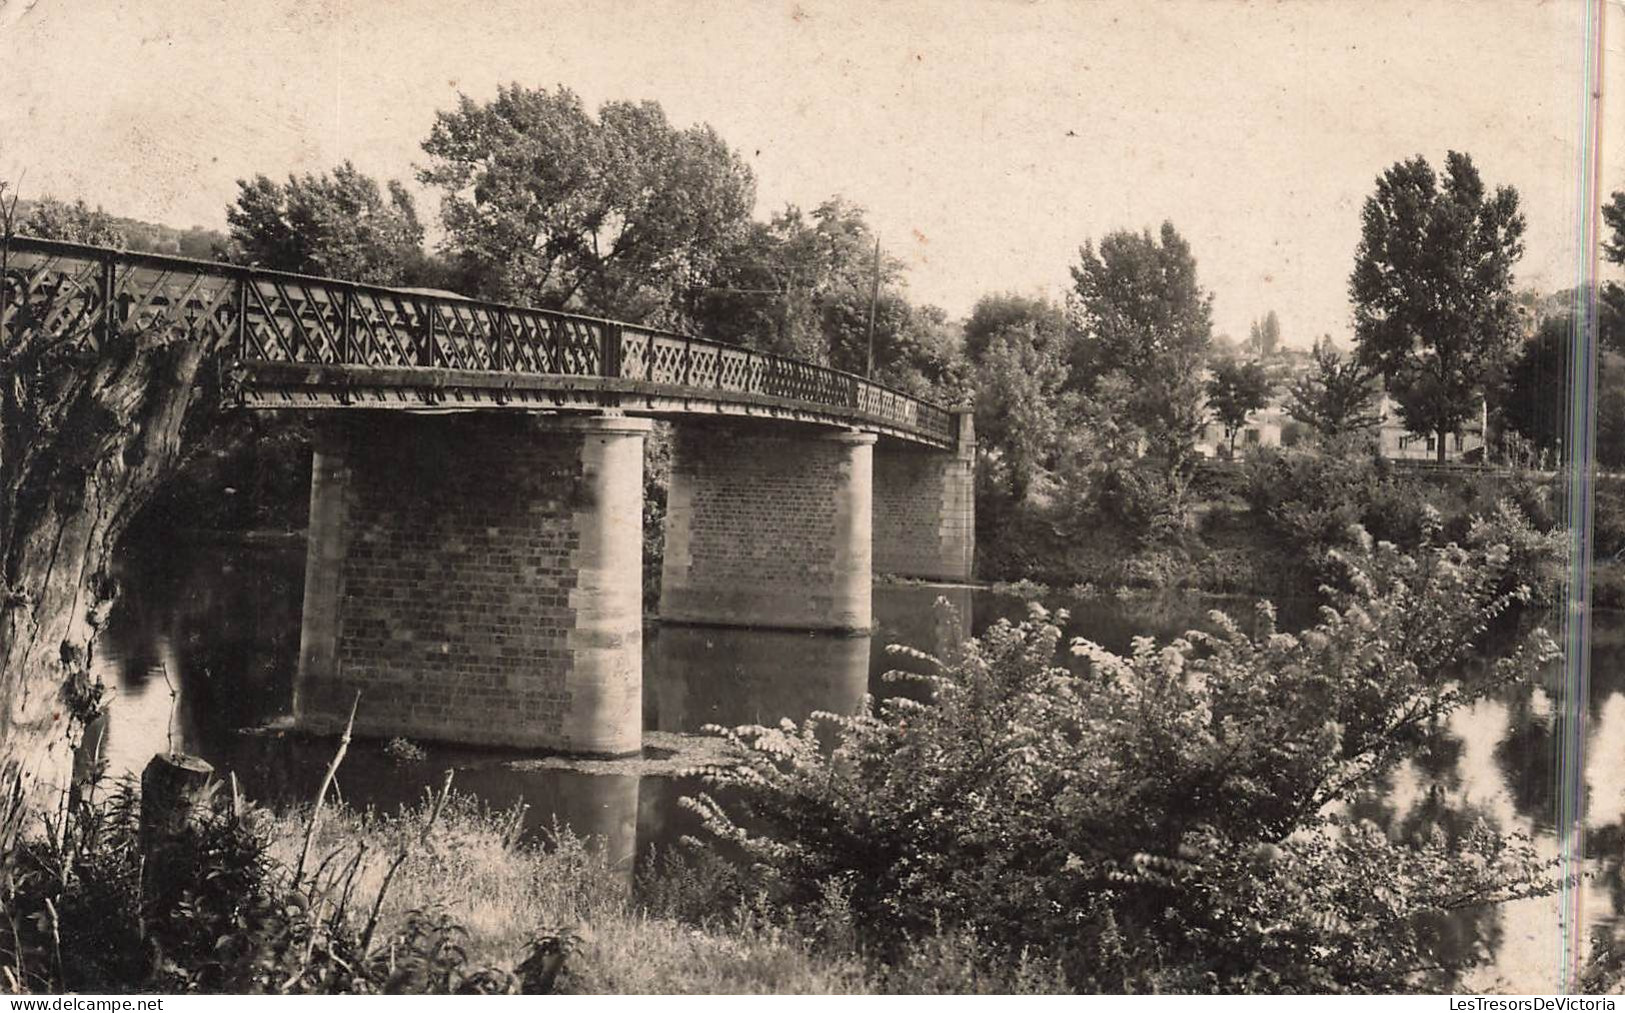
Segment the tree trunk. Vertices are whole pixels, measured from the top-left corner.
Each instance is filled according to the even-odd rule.
[[[1445,429],[1441,428],[1438,433],[1438,442],[1436,459],[1437,463],[1442,464],[1446,462],[1446,443],[1447,433]]]
[[[19,778],[34,804],[52,804],[69,786],[73,747],[84,722],[99,709],[101,691],[89,674],[94,637],[116,594],[108,565],[119,536],[144,501],[178,460],[182,422],[197,397],[195,381],[207,350],[203,344],[160,331],[114,335],[92,349],[67,347],[67,341],[23,357],[0,355],[0,584],[0,769],[5,784]]]
[[[142,772],[139,832],[140,847],[149,867],[156,866],[159,853],[192,823],[198,810],[208,802],[214,767],[199,757],[175,753],[154,755]]]

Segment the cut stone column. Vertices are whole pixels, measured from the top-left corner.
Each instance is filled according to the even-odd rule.
[[[720,426],[678,425],[675,432],[666,522],[660,609],[662,622],[787,629],[867,631],[872,624],[872,475],[875,434],[855,431],[816,433],[759,432]]]
[[[975,435],[972,409],[955,409],[959,437],[954,451],[940,451],[891,441],[877,449],[874,465],[874,571],[899,577],[963,583],[973,579],[975,547]]]
[[[356,690],[362,694],[356,721],[357,733],[532,748],[586,755],[623,755],[641,750],[642,443],[650,422],[628,418],[497,415],[388,415],[347,417],[325,434],[315,456],[300,663],[295,689],[295,721],[311,729],[340,728]]]

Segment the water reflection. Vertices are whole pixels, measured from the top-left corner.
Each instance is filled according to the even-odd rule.
[[[868,689],[872,637],[861,635],[732,629],[715,627],[663,626],[650,640],[645,660],[644,710],[646,730],[696,733],[705,725],[776,724],[782,717],[803,717],[815,711],[855,713]]]
[[[240,733],[288,713],[297,652],[303,580],[303,547],[295,543],[275,546],[209,546],[124,561],[125,591],[97,647],[96,670],[117,693],[111,714],[89,734],[114,772],[136,771],[170,743],[235,772],[250,795],[266,801],[305,800],[314,792],[330,755],[330,744],[293,735]],[[899,641],[934,655],[999,618],[1022,619],[1024,603],[961,588],[883,584],[875,589],[875,634],[855,637],[672,626],[646,636],[644,713],[646,729],[689,733],[706,724],[772,723],[818,710],[851,711],[863,697],[908,690],[880,678],[888,669],[923,670],[919,659],[887,653],[885,645]],[[1348,815],[1369,819],[1397,840],[1437,831],[1454,840],[1479,819],[1503,831],[1527,833],[1543,856],[1554,857],[1554,721],[1565,705],[1555,668],[1542,685],[1519,687],[1461,710],[1427,733],[1419,753],[1385,773],[1374,790],[1350,802]],[[525,803],[524,830],[540,838],[555,821],[604,840],[615,863],[630,876],[635,857],[697,828],[677,800],[698,786],[668,778],[596,775],[515,764],[515,753],[430,745],[426,762],[396,764],[377,743],[356,743],[338,778],[347,801],[387,809],[414,802],[452,766],[459,786],[499,808]],[[1592,924],[1615,924],[1625,906],[1625,616],[1604,614],[1594,621],[1593,681],[1587,701],[1587,849],[1597,872],[1585,885],[1585,914]],[[1434,945],[1443,953],[1491,952],[1495,962],[1469,986],[1542,991],[1556,987],[1556,900],[1551,898],[1463,913],[1432,926]],[[1066,632],[1123,652],[1137,633],[1166,638],[1207,624],[1206,610],[1220,606],[1246,626],[1254,622],[1251,600],[1192,600],[1168,597],[1070,601]],[[1280,625],[1287,629],[1309,618],[1302,604],[1283,608]]]

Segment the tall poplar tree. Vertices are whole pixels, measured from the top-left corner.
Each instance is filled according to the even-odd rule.
[[[1362,211],[1362,232],[1349,285],[1359,360],[1381,374],[1405,424],[1414,432],[1436,434],[1438,460],[1445,460],[1446,438],[1479,413],[1484,384],[1512,348],[1519,330],[1513,299],[1513,266],[1522,255],[1525,224],[1516,189],[1505,185],[1489,193],[1469,155],[1451,151],[1441,178],[1421,155],[1395,164],[1380,176]]]

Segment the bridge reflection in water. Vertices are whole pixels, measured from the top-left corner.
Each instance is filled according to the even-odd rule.
[[[663,626],[651,643],[652,658],[645,658],[644,728],[651,731],[694,732],[709,724],[728,726],[778,723],[782,717],[803,717],[817,711],[855,713],[869,687],[871,636],[693,626]]]
[[[901,644],[940,656],[970,634],[972,589],[967,586],[894,585],[877,587],[874,598],[875,636],[664,624],[650,641],[645,660],[644,728],[651,731],[696,732],[704,726],[775,725],[785,716],[795,720],[817,712],[854,713],[867,692],[883,697],[901,689],[882,680],[887,670],[925,671],[922,661],[887,651],[889,644]],[[951,608],[939,612],[936,602],[945,598]]]

